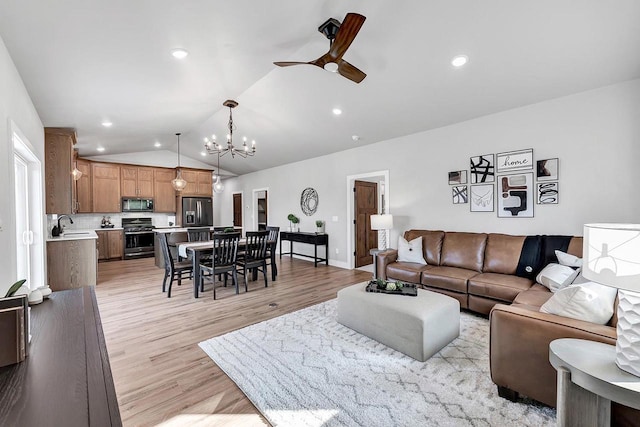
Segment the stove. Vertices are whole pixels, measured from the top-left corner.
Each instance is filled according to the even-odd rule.
[[[124,230],[124,259],[148,257],[154,256],[154,241],[155,239],[152,218],[122,218],[122,226]]]

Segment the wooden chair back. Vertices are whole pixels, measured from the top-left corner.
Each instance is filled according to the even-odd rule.
[[[206,241],[210,240],[210,227],[199,227],[195,228],[187,228],[188,241],[191,242],[202,241]]]
[[[214,268],[233,265],[237,262],[237,253],[240,236],[240,232],[235,232],[233,233],[215,233],[213,239],[214,240],[213,247],[213,266]]]
[[[263,231],[248,231],[246,234],[246,242],[245,257],[248,261],[253,260],[266,259],[267,243],[269,235],[269,231],[265,230]]]

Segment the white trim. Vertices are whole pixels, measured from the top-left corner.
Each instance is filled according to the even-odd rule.
[[[351,175],[346,176],[347,185],[347,210],[346,214],[347,222],[346,226],[347,226],[346,234],[347,240],[347,260],[344,268],[350,269],[354,269],[355,263],[354,256],[352,255],[354,246],[353,242],[355,230],[353,222],[354,216],[354,197],[353,195],[354,181],[363,178],[384,177],[385,189],[385,212],[390,213],[389,207],[390,193],[389,169],[386,170]],[[387,231],[387,240],[389,231]]]
[[[270,208],[269,197],[269,187],[264,187],[262,188],[253,189],[252,192],[253,207],[251,215],[252,219],[252,226],[254,231],[258,231],[258,227],[257,208],[258,210],[257,202],[258,196],[257,198],[257,193],[262,191],[266,191],[267,197],[267,222],[270,217],[270,211],[269,213]],[[243,217],[243,228],[245,223]]]

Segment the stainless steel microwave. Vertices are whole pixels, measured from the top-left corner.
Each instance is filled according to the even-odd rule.
[[[122,198],[122,212],[153,212],[154,208],[153,199],[133,198]]]

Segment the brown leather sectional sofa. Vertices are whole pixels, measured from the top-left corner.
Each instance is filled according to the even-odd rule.
[[[616,344],[615,314],[607,326],[539,312],[539,308],[553,295],[546,287],[535,283],[536,274],[550,262],[558,262],[553,251],[557,249],[582,258],[582,238],[567,236],[516,236],[500,234],[469,233],[422,230],[408,230],[403,237],[409,241],[421,236],[426,264],[397,262],[397,251],[392,249],[378,254],[377,273],[382,278],[400,280],[421,285],[425,289],[445,294],[458,299],[462,307],[486,315],[490,315],[490,359],[492,380],[497,385],[500,396],[513,400],[522,395],[554,407],[556,403],[556,372],[549,362],[549,343],[557,338],[579,338]],[[612,425],[640,425],[640,412],[614,403],[612,414]]]

